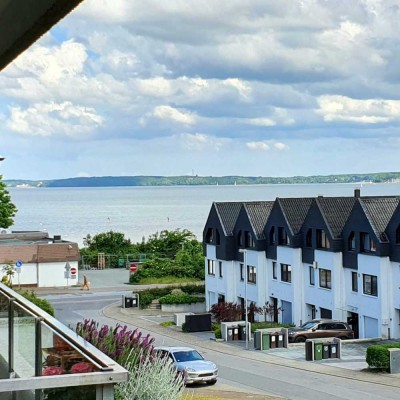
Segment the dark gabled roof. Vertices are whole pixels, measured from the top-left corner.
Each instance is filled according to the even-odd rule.
[[[224,231],[225,236],[229,236],[233,234],[233,230],[235,225],[241,208],[243,203],[241,202],[213,202],[214,206],[218,215],[221,225]]]
[[[257,239],[265,239],[264,232],[263,232],[271,211],[275,201],[261,201],[259,202],[247,202],[243,203],[243,205],[247,214],[252,227]]]
[[[389,222],[393,215],[399,203],[399,197],[391,196],[389,197],[361,197],[359,200],[360,204],[374,231],[377,237],[382,242],[387,242],[388,240],[385,231],[387,227]]]
[[[317,197],[316,202],[334,238],[341,237],[342,231],[356,201],[356,197]]]
[[[290,229],[291,229],[293,235],[298,234],[303,224],[313,199],[311,198],[277,198],[276,200],[279,204]]]

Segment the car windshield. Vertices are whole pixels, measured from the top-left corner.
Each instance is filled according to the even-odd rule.
[[[175,358],[177,362],[187,362],[192,361],[203,360],[203,358],[198,352],[194,350],[189,350],[191,351],[178,351],[173,353]]]
[[[301,325],[301,328],[306,329],[310,329],[314,327],[314,326],[318,323],[314,321],[310,321],[308,322],[304,323],[306,324]]]

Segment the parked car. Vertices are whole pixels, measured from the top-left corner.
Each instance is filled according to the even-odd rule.
[[[344,322],[326,319],[315,319],[310,321],[309,321],[299,327],[295,327],[288,330],[289,342],[304,342],[308,339],[320,338],[335,337],[342,339],[354,339],[354,332],[348,323]]]
[[[213,385],[217,382],[218,374],[218,368],[213,362],[205,360],[201,354],[197,350],[187,347],[171,347],[164,346],[155,348],[156,354],[162,357],[168,357],[176,365],[177,373],[182,374],[185,384],[201,383],[205,383],[209,385]]]

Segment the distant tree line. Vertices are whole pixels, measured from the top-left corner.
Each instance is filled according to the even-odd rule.
[[[323,183],[355,183],[366,182],[379,183],[396,181],[400,181],[400,172],[380,172],[378,173],[355,174],[320,175],[310,176],[275,177],[227,176],[213,177],[215,176],[127,176],[117,177],[113,176],[99,177],[82,177],[52,180],[39,181],[23,180],[11,180],[3,181],[9,186],[28,185],[38,187],[91,187],[144,186],[182,186],[205,185],[244,185],[267,184],[300,184]]]

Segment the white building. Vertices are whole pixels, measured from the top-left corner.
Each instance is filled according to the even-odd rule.
[[[360,197],[360,192],[356,189],[354,197],[278,198],[273,202],[227,203],[213,203],[204,230],[204,249],[206,257],[206,303],[208,309],[219,301],[233,302],[245,306],[245,282],[247,277],[247,305],[253,303],[261,307],[268,303],[274,307],[272,319],[278,322],[299,324],[314,318],[330,318],[347,321],[351,324],[357,337],[400,337],[400,209],[398,197]],[[255,319],[263,320],[264,316],[256,314]],[[247,266],[243,265],[245,257]]]
[[[41,232],[19,232],[21,233],[0,234],[0,272],[3,277],[2,268],[8,264],[14,266],[15,271],[13,279],[13,285],[18,285],[30,287],[51,287],[76,285],[78,282],[78,271],[79,251],[78,244],[62,240],[60,236],[49,237],[47,233]]]

